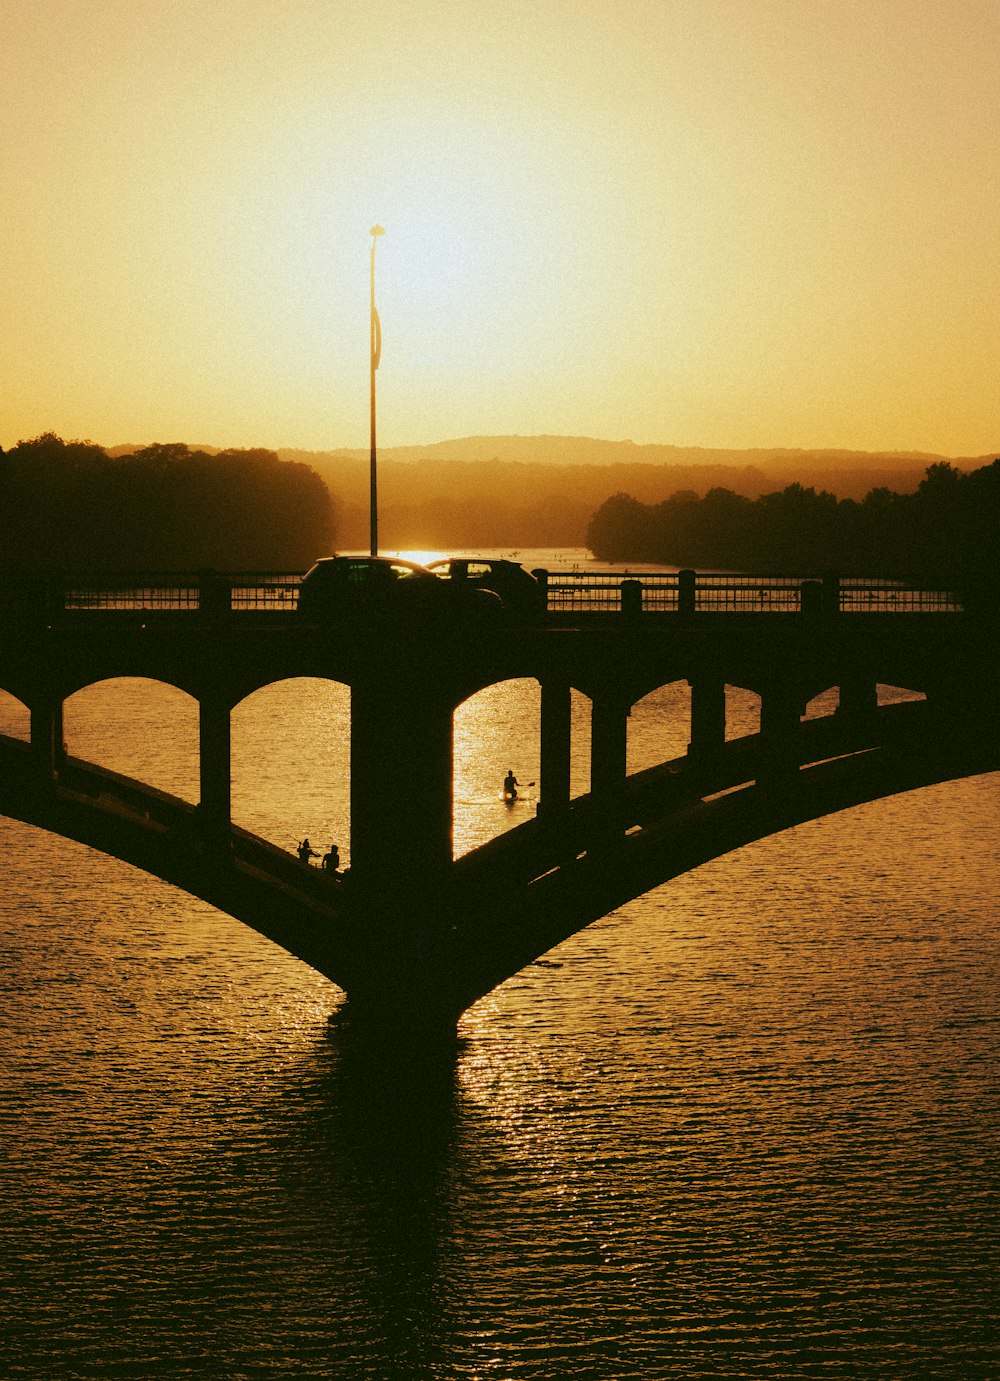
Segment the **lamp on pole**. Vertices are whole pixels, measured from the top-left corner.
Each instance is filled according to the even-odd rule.
[[[377,238],[385,234],[384,228],[377,224],[371,228],[372,241],[370,255],[370,551],[372,556],[378,555],[377,475],[376,420],[376,371],[379,365],[381,350],[381,327],[375,304],[375,257]]]

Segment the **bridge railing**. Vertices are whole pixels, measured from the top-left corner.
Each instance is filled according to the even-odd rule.
[[[616,571],[612,572],[551,572],[535,571],[546,591],[545,609],[548,614],[722,614],[953,613],[963,611],[961,599],[954,591],[924,587],[915,581],[829,575],[737,574],[682,570],[674,573]]]
[[[711,572],[549,571],[534,572],[543,590],[542,608],[547,616],[563,620],[574,617],[739,614],[802,614],[808,616],[880,614],[937,614],[962,612],[963,604],[955,591],[922,586],[919,582],[855,576],[753,575]],[[212,615],[292,613],[296,610],[301,573],[295,572],[205,572],[131,573],[27,577],[0,580],[0,614],[57,617],[65,612],[156,614],[162,612],[186,612]]]
[[[117,612],[142,612],[196,610],[201,606],[200,589],[197,577],[190,578],[178,577],[175,582],[165,583],[163,577],[134,577],[123,575],[119,577],[99,577],[88,580],[71,579],[62,586],[49,585],[49,606],[55,610]]]
[[[693,613],[799,613],[803,603],[802,587],[805,582],[802,576],[760,576],[706,573],[698,573],[689,581],[693,589]]]
[[[235,611],[264,612],[288,612],[296,610],[301,573],[268,573],[262,574],[247,573],[228,577],[231,590],[231,608]]]
[[[892,612],[915,613],[953,613],[962,611],[964,605],[955,591],[923,588],[909,582],[863,578],[841,577],[838,582],[838,608],[841,613],[873,613]]]
[[[676,573],[643,573],[641,577],[624,572],[601,572],[551,571],[543,573],[546,592],[546,612],[553,614],[596,614],[621,612],[623,605],[623,586],[626,592],[624,598],[627,609],[630,588],[634,590],[634,581],[641,580],[642,609],[646,612],[676,612],[678,605],[678,585]]]
[[[203,571],[171,575],[131,574],[100,575],[88,578],[70,577],[60,581],[45,581],[46,603],[51,611],[90,611],[147,613],[196,611],[210,613],[292,611],[296,608],[301,572],[255,572],[225,573]]]

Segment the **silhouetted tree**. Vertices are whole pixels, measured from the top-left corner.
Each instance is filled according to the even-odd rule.
[[[724,489],[711,489],[702,500],[690,491],[679,491],[661,504],[645,505],[626,494],[616,494],[595,512],[588,529],[588,545],[597,557],[611,561],[652,560],[683,566],[763,572],[787,570],[806,573],[826,570],[923,579],[928,583],[945,583],[982,594],[1000,586],[1000,460],[965,475],[947,461],[931,464],[915,493],[897,494],[883,487],[872,489],[861,503],[796,483],[751,501]]]
[[[325,484],[307,465],[279,460],[274,451],[232,450],[210,455],[179,443],[157,444],[117,459],[90,442],[66,442],[49,433],[18,444],[0,457],[0,566],[10,569],[195,569],[209,566],[224,569],[298,569],[331,550],[333,542],[332,502]]]

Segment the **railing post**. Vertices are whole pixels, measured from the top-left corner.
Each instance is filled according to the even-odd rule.
[[[536,568],[531,572],[538,585],[538,612],[544,616],[548,611],[548,599],[549,571],[544,568]]]
[[[824,613],[830,618],[840,613],[840,578],[837,572],[826,572],[822,578],[823,601],[822,599]]]
[[[725,745],[726,737],[726,700],[724,680],[718,676],[709,677],[702,676],[690,679],[691,697],[691,735],[688,747],[688,756],[690,760],[702,763],[718,755]]]
[[[215,838],[228,836],[231,826],[231,712],[228,703],[209,697],[199,700],[199,745],[200,817],[205,833]]]
[[[231,610],[232,593],[230,579],[213,570],[202,570],[199,574],[199,612],[204,615],[227,615]]]
[[[696,572],[692,569],[685,568],[677,572],[677,579],[678,601],[677,605],[678,613],[684,615],[694,615],[696,607]]]
[[[821,617],[825,611],[824,588],[822,583],[817,580],[806,580],[799,586],[799,606],[801,614],[806,618],[811,620]]]
[[[537,813],[548,820],[568,811],[571,789],[571,690],[567,684],[546,680],[541,683],[540,728],[540,780]]]
[[[626,620],[634,620],[640,617],[643,611],[643,588],[640,579],[630,578],[622,581],[620,589],[620,607],[622,615]]]
[[[45,699],[30,704],[30,743],[39,776],[45,782],[51,784],[58,780],[65,758],[63,714],[63,702],[59,699]]]
[[[64,575],[60,573],[51,573],[43,577],[43,622],[52,623],[58,621],[65,611],[66,591],[66,581]]]

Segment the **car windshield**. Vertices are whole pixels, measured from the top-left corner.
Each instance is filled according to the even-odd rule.
[[[418,567],[412,566],[404,562],[388,561],[370,558],[346,559],[337,566],[342,578],[352,584],[365,584],[373,582],[387,582],[411,579],[425,573]]]

